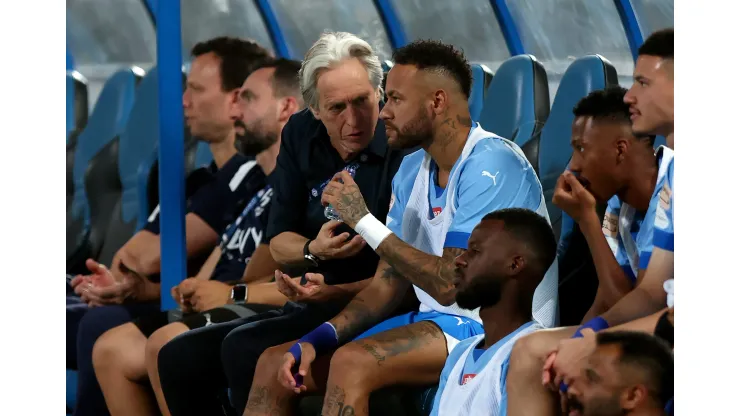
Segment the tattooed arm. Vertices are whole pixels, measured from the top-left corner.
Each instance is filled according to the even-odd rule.
[[[336,329],[340,345],[345,343],[388,316],[401,302],[410,285],[407,280],[403,278],[390,266],[384,261],[380,260],[376,273],[370,284],[356,295],[352,301],[334,318],[329,321]]]
[[[454,304],[455,290],[454,284],[455,272],[454,259],[463,253],[465,249],[455,248],[444,248],[442,258],[425,253],[407,244],[395,235],[391,233],[378,247],[377,252],[381,258],[391,266],[395,271],[413,284],[421,288],[443,306]]]

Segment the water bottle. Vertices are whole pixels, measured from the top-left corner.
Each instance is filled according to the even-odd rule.
[[[324,213],[325,217],[330,220],[334,220],[342,222],[342,220],[340,216],[330,203],[325,208]]]

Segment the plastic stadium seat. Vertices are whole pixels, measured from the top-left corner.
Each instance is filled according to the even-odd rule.
[[[494,75],[488,87],[479,120],[482,127],[487,130],[509,139],[521,146],[531,138],[538,135],[550,112],[549,88],[545,68],[533,55],[519,55],[508,59],[501,65]]]
[[[66,135],[68,140],[75,131],[80,131],[85,127],[88,117],[88,96],[87,79],[76,71],[66,71],[66,94],[67,98],[66,109]]]
[[[72,162],[71,177],[74,186],[72,200],[67,213],[67,270],[71,273],[82,270],[78,259],[85,256],[85,243],[90,231],[90,209],[85,187],[85,179],[89,164],[93,157],[112,142],[123,130],[132,108],[137,84],[143,72],[140,68],[127,68],[117,72],[108,79],[103,87],[93,111],[89,118],[86,126],[76,139],[76,144],[74,148],[74,158]],[[109,151],[116,150],[110,147]]]
[[[482,110],[487,89],[493,75],[492,71],[484,65],[478,64],[471,64],[473,81],[471,89],[471,93],[468,101],[470,114],[473,121],[478,121]]]
[[[572,153],[570,143],[572,122],[574,118],[572,110],[578,101],[592,91],[603,89],[608,86],[618,85],[617,73],[615,67],[605,58],[599,55],[588,55],[574,61],[565,72],[560,83],[548,118],[538,138],[527,142],[522,148],[524,152],[537,171],[542,184],[550,218],[557,235],[559,238],[561,222],[561,210],[552,204],[552,197],[557,179],[566,168]]]
[[[99,253],[95,256],[102,264],[109,264],[115,254],[145,222],[148,215],[143,215],[142,205],[147,205],[146,191],[141,189],[140,175],[141,171],[150,171],[153,161],[152,155],[156,152],[159,140],[158,97],[158,71],[154,67],[142,81],[127,125],[120,137],[116,172],[109,173],[118,179],[118,186],[101,191],[105,194],[116,193],[120,195],[112,210],[108,211],[110,218],[103,232]],[[100,211],[100,215],[104,215],[105,211]]]
[[[213,156],[207,143],[202,141],[198,141],[195,147],[194,158],[193,162],[188,164],[191,168],[190,170],[209,166],[213,160]]]

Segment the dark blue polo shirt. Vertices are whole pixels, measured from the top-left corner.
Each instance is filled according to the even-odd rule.
[[[392,180],[403,158],[409,151],[392,150],[388,147],[383,121],[378,121],[374,137],[368,147],[350,161],[345,162],[331,144],[327,131],[322,122],[307,109],[293,115],[283,129],[281,145],[274,175],[274,191],[267,231],[267,241],[284,232],[294,232],[310,239],[315,239],[322,225],[327,221],[321,199],[324,185],[338,172],[353,164],[356,168],[354,179],[363,195],[369,210],[377,218],[384,222],[389,208]],[[348,283],[366,279],[374,275],[380,257],[367,245],[362,251],[352,258],[322,261],[317,271],[324,274],[327,284]],[[337,233],[348,232],[354,237],[355,231],[344,224],[337,228]]]
[[[229,224],[234,221],[248,200],[255,192],[263,187],[264,179],[264,174],[256,163],[237,153],[220,169],[215,170],[215,164],[209,169],[214,177],[198,189],[189,199],[187,203],[187,213],[192,213],[196,215],[209,225],[217,234],[221,234]],[[159,205],[153,211],[144,229],[156,234],[160,233],[159,214]],[[255,182],[251,184],[252,176],[256,176]]]

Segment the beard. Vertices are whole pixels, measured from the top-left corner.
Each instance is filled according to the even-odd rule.
[[[277,142],[277,132],[266,132],[265,129],[261,129],[261,123],[257,123],[251,131],[241,120],[237,120],[234,124],[235,127],[241,127],[244,131],[242,134],[236,133],[235,138],[235,146],[238,152],[247,156],[254,156],[264,151]]]
[[[470,283],[458,291],[456,295],[456,301],[459,307],[470,310],[489,307],[496,305],[500,301],[502,294],[502,285],[500,280],[494,277],[488,276],[480,276],[472,279]]]
[[[419,146],[428,145],[433,138],[433,130],[432,121],[426,113],[424,108],[420,108],[415,118],[399,129],[390,122],[386,121],[385,125],[398,133],[396,139],[389,143],[393,148],[400,149],[410,149]]]

